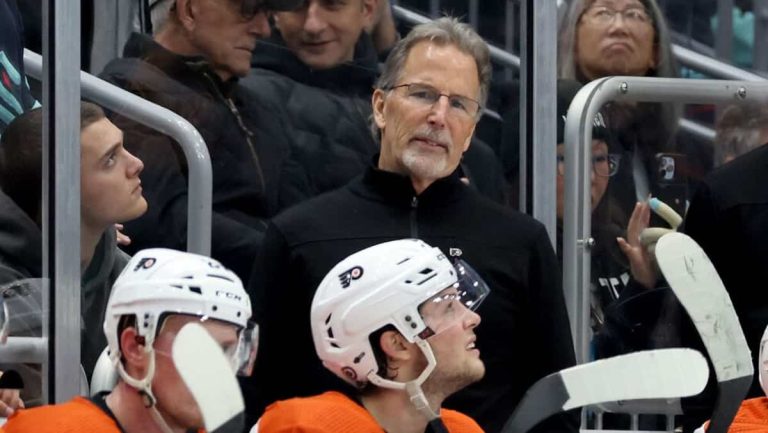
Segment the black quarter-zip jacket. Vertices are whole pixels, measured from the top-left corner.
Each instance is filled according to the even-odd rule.
[[[259,416],[265,405],[279,399],[316,394],[329,389],[345,390],[346,385],[323,367],[315,354],[309,321],[311,304],[316,288],[329,270],[342,259],[361,249],[390,240],[417,237],[451,255],[459,255],[477,270],[490,286],[491,293],[478,310],[483,322],[476,330],[478,347],[486,367],[485,378],[458,393],[446,402],[446,406],[470,415],[488,432],[499,431],[529,386],[543,376],[574,364],[574,355],[557,260],[543,226],[531,218],[494,203],[462,183],[458,173],[436,181],[420,194],[415,193],[409,178],[369,167],[365,173],[346,186],[289,209],[274,219],[266,233],[263,253],[254,269],[250,290],[261,326],[261,335],[257,371],[252,381],[244,386],[249,416]],[[574,417],[558,415],[535,431],[577,431]]]

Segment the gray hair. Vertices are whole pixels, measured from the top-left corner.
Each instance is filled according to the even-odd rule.
[[[572,0],[561,26],[559,33],[558,76],[562,78],[576,79],[582,82],[588,81],[579,71],[575,54],[576,30],[583,14],[596,0]],[[655,77],[678,77],[678,69],[675,59],[672,54],[670,32],[665,19],[658,5],[656,0],[639,0],[643,5],[650,15],[654,29],[654,42],[658,63],[647,75]]]
[[[733,104],[724,109],[716,124],[715,151],[715,160],[716,164],[722,164],[763,144],[768,131],[768,106],[765,101],[749,101],[737,104]]]
[[[398,83],[411,49],[420,42],[427,41],[441,45],[454,45],[462,52],[472,57],[475,61],[477,67],[480,86],[478,100],[482,110],[487,100],[491,80],[492,70],[490,59],[490,51],[487,44],[475,31],[470,25],[460,22],[455,18],[446,16],[414,27],[410,32],[393,47],[384,65],[382,72],[374,87],[384,90],[390,89]],[[376,124],[372,120],[371,128],[375,138],[378,139],[379,130]]]

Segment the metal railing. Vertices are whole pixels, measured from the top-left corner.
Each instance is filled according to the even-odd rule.
[[[574,98],[568,111],[565,128],[565,165],[564,194],[566,214],[564,220],[563,245],[563,287],[574,339],[574,347],[578,363],[588,362],[590,358],[590,341],[592,333],[590,328],[591,258],[591,221],[592,121],[602,106],[609,102],[635,102],[713,104],[724,104],[756,98],[763,100],[768,99],[768,82],[761,82],[633,77],[608,77],[591,82],[581,89]],[[668,429],[671,414],[680,413],[675,401],[664,400],[650,403],[652,409],[635,407],[631,404],[620,409],[625,413],[629,407],[631,413],[662,413],[668,415]],[[637,426],[636,416],[633,416],[633,428]]]
[[[188,181],[188,192],[187,251],[210,256],[212,205],[212,171],[209,153],[204,140],[195,127],[182,117],[175,113],[85,72],[81,72],[80,77],[82,95],[108,109],[121,114],[132,120],[147,126],[171,137],[180,145],[186,158],[189,170]],[[24,60],[27,74],[38,79],[42,76],[42,57],[38,54],[25,49]]]
[[[591,147],[586,144],[592,142],[592,120],[605,103],[616,101],[629,102],[668,102],[702,104],[724,104],[758,98],[763,101],[768,99],[768,82],[729,81],[721,80],[696,80],[672,78],[628,77],[609,77],[591,82],[579,91],[569,108],[565,129],[565,207],[568,211],[564,223],[563,246],[564,259],[563,263],[564,287],[568,309],[571,317],[577,360],[582,363],[588,360],[590,331],[589,326],[589,310],[591,215],[590,177],[591,169]]]

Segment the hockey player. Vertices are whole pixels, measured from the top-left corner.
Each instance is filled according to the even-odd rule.
[[[96,433],[173,433],[203,428],[202,412],[172,359],[171,350],[177,334],[189,323],[200,324],[232,360],[233,371],[248,373],[255,357],[255,332],[249,321],[251,314],[250,301],[238,277],[215,260],[199,255],[164,249],[150,249],[138,252],[129,262],[115,283],[108,305],[103,328],[108,341],[109,355],[120,378],[113,391],[88,399],[77,397],[67,403],[17,411],[0,430],[6,433],[63,433],[81,431]]]
[[[297,398],[273,403],[251,432],[361,432],[386,431],[392,433],[419,432],[482,432],[472,419],[461,413],[440,408],[443,400],[455,392],[483,377],[485,367],[475,346],[475,328],[481,321],[475,310],[489,292],[487,286],[469,265],[460,260],[452,264],[440,250],[414,238],[381,243],[358,252],[339,262],[321,282],[311,305],[311,326],[316,351],[324,366],[359,390],[348,394],[332,391],[306,398]]]

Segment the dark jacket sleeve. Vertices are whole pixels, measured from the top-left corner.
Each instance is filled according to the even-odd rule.
[[[576,364],[570,325],[562,288],[562,281],[557,259],[544,227],[540,226],[540,231],[533,247],[528,285],[531,295],[531,305],[537,308],[530,314],[531,322],[530,332],[537,334],[528,340],[536,346],[521,352],[521,356],[531,356],[532,375],[539,378],[572,366]],[[555,415],[546,420],[533,429],[533,433],[558,432],[578,432],[580,411],[576,410]]]
[[[144,162],[144,169],[140,176],[142,181],[143,192],[148,204],[148,210],[141,218],[125,224],[127,233],[133,240],[130,251],[132,254],[139,249],[150,247],[162,247],[186,250],[188,203],[187,175],[182,152],[175,142],[166,136],[123,118],[118,118],[114,121],[125,133],[125,147]],[[246,282],[250,273],[252,264],[261,242],[266,224],[263,220],[235,212],[221,213],[214,202],[212,217],[212,256],[231,269]]]
[[[253,376],[241,381],[246,405],[247,421],[246,425],[253,425],[269,403],[285,397],[285,390],[296,389],[297,383],[301,381],[300,366],[308,359],[316,359],[311,343],[307,345],[306,337],[299,339],[295,335],[304,335],[310,332],[308,311],[311,304],[311,294],[308,299],[297,294],[299,289],[294,275],[301,270],[292,268],[289,248],[282,233],[274,224],[270,224],[265,235],[263,247],[256,260],[248,287],[248,292],[251,297],[255,320],[259,323],[260,331],[259,351]],[[296,374],[277,374],[273,372],[291,372]]]

